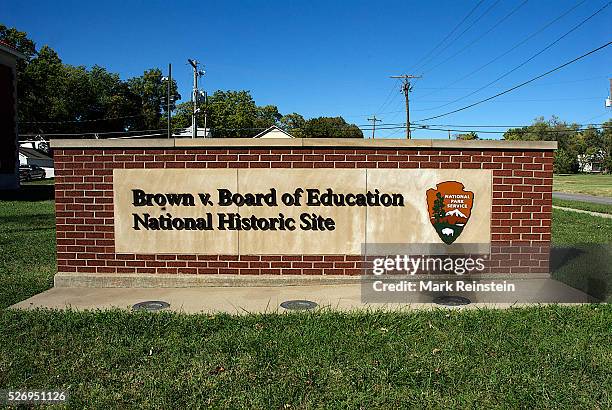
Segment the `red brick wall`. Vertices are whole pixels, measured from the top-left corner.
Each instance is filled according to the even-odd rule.
[[[362,272],[361,256],[349,255],[326,256],[248,255],[168,255],[116,254],[114,247],[113,206],[113,169],[118,168],[416,168],[493,169],[493,193],[491,231],[492,255],[490,271],[494,273],[547,273],[549,269],[549,248],[551,237],[553,151],[440,150],[436,149],[342,149],[324,148],[259,149],[247,148],[127,149],[54,149],[56,180],[55,187],[57,234],[57,259],[59,272],[105,273],[238,274],[296,274],[357,275]]]

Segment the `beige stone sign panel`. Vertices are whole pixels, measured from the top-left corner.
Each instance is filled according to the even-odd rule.
[[[460,235],[453,240],[455,244],[467,243],[490,244],[490,228],[492,201],[492,172],[487,170],[422,169],[397,170],[369,169],[367,177],[368,190],[378,189],[387,192],[397,192],[403,194],[406,206],[399,208],[368,208],[366,242],[378,244],[388,243],[401,244],[408,243],[431,244],[442,243],[431,222],[432,218],[428,211],[427,191],[445,182],[455,182],[463,185],[465,190],[473,193],[473,202],[471,214]],[[460,212],[468,213],[459,208]]]
[[[363,193],[366,185],[366,169],[335,170],[315,169],[240,169],[238,183],[239,192],[269,192],[270,188],[275,188],[279,197],[283,193],[294,194],[297,188],[302,188],[300,206],[286,206],[279,201],[279,206],[256,209],[243,207],[240,209],[241,215],[249,216],[252,212],[264,217],[278,217],[279,213],[295,219],[297,229],[290,231],[240,231],[239,236],[239,254],[360,254],[366,227],[366,207],[348,206],[305,206],[310,196],[324,203],[327,194]],[[334,229],[317,229],[320,219],[332,218],[334,222]]]
[[[162,216],[201,218],[206,220],[210,213],[210,220],[216,225],[216,212],[237,212],[237,206],[221,207],[216,205],[217,190],[221,188],[237,191],[237,170],[222,170],[208,171],[180,169],[115,169],[113,173],[114,190],[115,245],[116,253],[175,254],[238,254],[238,231],[198,230],[161,230],[144,229],[141,222],[138,230],[134,230],[134,214],[141,216],[146,213],[155,218]],[[151,206],[134,206],[134,190],[140,190],[150,194],[181,194],[188,193],[193,195],[195,206],[183,206],[184,195],[181,199],[181,205],[171,205],[159,206],[153,198]],[[211,193],[212,205],[202,205],[197,193]],[[148,223],[154,223],[150,218]]]
[[[490,244],[492,174],[490,170],[445,170],[423,169],[398,170],[376,169],[288,169],[187,170],[175,169],[146,170],[114,170],[115,247],[118,253],[235,254],[361,254],[363,244],[452,244],[456,247],[462,244]],[[355,205],[357,195],[370,198],[365,206]],[[376,198],[383,196],[394,200],[386,206]],[[204,198],[199,194],[211,194]]]

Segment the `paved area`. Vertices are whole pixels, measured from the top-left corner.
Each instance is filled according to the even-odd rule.
[[[612,198],[608,197],[601,197],[583,194],[577,194],[557,192],[553,192],[553,198],[578,201],[588,202],[601,204],[612,205]]]
[[[612,214],[608,214],[596,212],[577,209],[558,206],[553,206],[554,209],[559,209],[561,210],[575,212],[588,214],[594,216],[606,218],[612,218]]]
[[[139,302],[151,300],[160,300],[170,303],[169,310],[190,313],[205,312],[209,313],[224,312],[235,314],[274,312],[284,311],[279,304],[287,300],[308,300],[316,302],[319,306],[342,310],[369,309],[428,309],[438,306],[432,303],[433,298],[441,294],[410,293],[403,303],[361,303],[361,285],[357,284],[340,285],[287,286],[257,287],[210,287],[188,288],[70,288],[56,287],[14,305],[13,308],[23,309],[46,308],[62,309],[71,308],[76,310],[121,308],[127,309]],[[585,303],[594,301],[588,295],[552,279],[521,279],[508,281],[516,284],[516,291],[509,299],[506,293],[500,293],[485,303],[474,303],[466,307],[496,307],[503,308],[511,306],[540,303]],[[478,298],[473,294],[464,294],[473,300]],[[455,291],[453,294],[462,295]]]

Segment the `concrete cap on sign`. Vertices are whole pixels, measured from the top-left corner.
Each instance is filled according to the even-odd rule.
[[[400,139],[369,139],[347,138],[296,138],[292,139],[212,138],[149,139],[140,138],[138,139],[59,139],[51,141],[51,148],[70,149],[70,148],[83,149],[90,148],[94,149],[107,148],[166,148],[189,147],[193,148],[224,147],[258,148],[275,147],[302,147],[361,148],[370,149],[385,148],[400,149],[423,148],[468,150],[472,149],[477,150],[491,149],[496,150],[557,150],[557,141],[517,141],[495,140],[450,140],[414,139],[410,140]]]

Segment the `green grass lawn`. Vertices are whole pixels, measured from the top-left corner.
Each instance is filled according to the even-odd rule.
[[[587,214],[553,209],[553,241],[555,246],[551,256],[551,269],[553,277],[571,286],[581,290],[603,301],[612,302],[612,218],[593,217]]]
[[[53,275],[56,271],[55,248],[55,227],[54,204],[50,188],[38,185],[33,185],[24,190],[25,194],[22,198],[28,200],[15,200],[17,195],[9,193],[0,194],[0,208],[0,308],[6,307],[51,287],[53,283]]]
[[[612,205],[601,204],[595,203],[578,201],[568,200],[553,198],[552,202],[554,206],[557,206],[582,210],[608,214],[612,214]]]
[[[167,314],[133,314],[120,311],[88,313],[25,312],[5,311],[0,313],[0,328],[4,329],[0,352],[0,385],[16,388],[62,388],[71,390],[71,407],[118,408],[317,408],[548,408],[611,408],[612,364],[611,350],[612,308],[609,304],[578,307],[544,307],[523,309],[384,313],[323,313],[251,315],[245,317]]]
[[[582,174],[574,174],[570,175],[554,175],[553,182],[553,190],[559,192],[585,194],[597,196],[612,197],[612,175]]]
[[[26,182],[21,182],[21,185],[25,186],[34,185],[53,185],[55,180],[53,179],[55,178],[45,178],[47,179],[38,180],[34,180]]]
[[[552,228],[553,244],[558,245],[585,244],[612,244],[612,218],[595,217],[587,214],[563,210],[553,209],[553,224]]]
[[[495,311],[488,310],[346,313],[326,311],[311,313],[232,316],[133,313],[118,311],[94,312],[18,311],[2,309],[50,287],[55,267],[53,200],[49,185],[28,185],[21,194],[0,194],[0,333],[0,388],[67,389],[71,392],[71,407],[118,408],[134,407],[157,408],[218,407],[245,408],[388,408],[392,407],[555,408],[612,408],[612,362],[612,307],[605,305],[536,307]],[[594,264],[598,247],[609,247],[612,219],[596,218],[583,214],[554,210],[553,242],[570,250],[559,270],[562,279],[588,290],[607,278],[577,276],[569,267]]]

